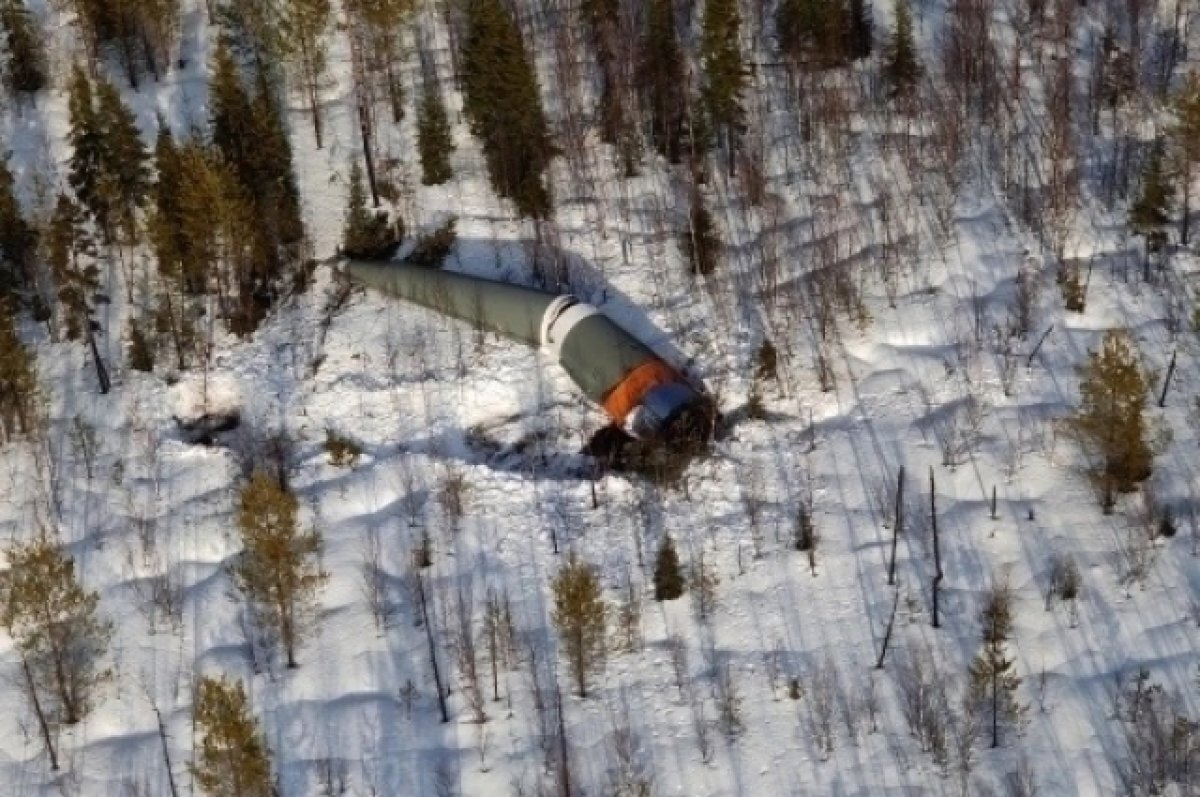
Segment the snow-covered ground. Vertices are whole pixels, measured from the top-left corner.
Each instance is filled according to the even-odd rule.
[[[123,367],[121,285],[101,320],[117,389],[99,397],[82,346],[51,342],[30,325],[53,425],[45,451],[12,444],[0,452],[0,537],[24,538],[41,525],[56,526],[116,630],[109,658],[114,677],[95,713],[60,739],[65,772],[53,776],[20,689],[10,639],[0,638],[0,795],[168,795],[156,709],[164,721],[175,782],[190,794],[191,686],[200,675],[226,673],[244,680],[271,744],[285,797],[322,794],[321,773],[341,773],[349,795],[531,794],[545,771],[537,704],[557,671],[577,793],[602,795],[618,767],[613,731],[631,730],[636,761],[659,795],[816,795],[959,794],[955,762],[939,767],[908,730],[901,703],[906,662],[931,660],[955,704],[979,644],[978,610],[986,587],[1005,577],[1015,591],[1015,652],[1027,724],[998,751],[978,742],[972,788],[1002,790],[1008,773],[1027,767],[1047,795],[1114,794],[1126,742],[1112,705],[1118,681],[1144,668],[1191,717],[1200,714],[1197,683],[1200,570],[1193,398],[1200,381],[1189,308],[1173,333],[1171,303],[1189,299],[1198,260],[1181,252],[1154,285],[1114,266],[1131,255],[1122,215],[1085,200],[1066,254],[1092,263],[1086,313],[1065,313],[1047,253],[999,204],[987,181],[972,180],[943,224],[894,154],[879,149],[880,119],[854,120],[849,169],[814,161],[786,140],[766,159],[770,211],[747,207],[737,184],[715,176],[711,189],[730,252],[711,284],[692,281],[671,234],[684,218],[686,193],[652,160],[637,178],[619,179],[600,143],[592,147],[587,191],[555,162],[556,236],[575,289],[678,362],[691,362],[734,417],[750,393],[754,351],[766,333],[780,350],[780,380],[764,386],[765,419],[742,418],[686,476],[686,487],[662,488],[614,473],[593,483],[578,477],[578,447],[603,419],[543,355],[413,307],[357,292],[324,330],[324,309],[334,288],[329,264],[320,267],[312,290],[288,300],[249,341],[223,336],[208,373],[142,374]],[[244,436],[286,432],[295,442],[292,483],[325,542],[321,620],[293,672],[251,650],[240,601],[224,568],[240,548],[232,513],[241,471],[235,447],[187,445],[173,423],[204,397],[241,410]],[[1101,515],[1074,444],[1055,423],[1078,402],[1076,370],[1106,328],[1129,327],[1147,363],[1161,374],[1175,349],[1179,364],[1165,409],[1151,411],[1161,432],[1152,491],[1178,518],[1179,535],[1141,550],[1141,497],[1124,496],[1115,515]],[[386,145],[402,157],[404,212],[411,229],[455,214],[461,241],[449,267],[521,280],[528,272],[529,231],[494,199],[450,81],[445,84],[458,144],[449,186],[420,186],[412,109]],[[632,590],[642,606],[640,646],[612,651],[588,699],[573,698],[550,620],[549,582],[570,550],[600,569],[613,607]],[[340,235],[348,164],[360,146],[339,37],[324,109],[328,141],[319,152],[298,98],[291,121],[305,211],[317,258],[331,257]],[[487,722],[472,723],[449,645],[455,601],[471,600],[477,621],[488,593],[509,596],[519,632],[521,661],[501,671],[498,703],[485,676]],[[62,182],[67,103],[60,86],[31,109],[5,111],[0,132],[29,203]],[[150,139],[157,111],[181,131],[205,119],[204,56],[212,37],[197,3],[186,3],[182,48],[188,66],[126,95]],[[839,228],[836,262],[855,271],[866,317],[845,318],[823,343],[789,287],[817,260],[814,235]],[[720,577],[715,612],[701,621],[692,596],[662,604],[651,600],[652,557],[669,531],[686,563],[704,559]],[[439,722],[426,642],[405,577],[409,554],[427,531],[433,543],[432,590],[443,672],[452,688],[449,724]],[[994,330],[1005,323],[1020,268],[1038,285],[1032,329],[1007,373]],[[396,613],[383,631],[373,623],[359,574],[375,539]],[[1077,614],[1045,601],[1053,558],[1070,554],[1083,575]],[[930,469],[945,569],[941,629],[931,629]],[[894,483],[904,468],[906,517],[893,588],[887,578]],[[799,506],[810,501],[820,540],[814,563],[790,546]],[[323,447],[327,428],[360,441],[364,454],[352,469],[333,467]],[[744,730],[729,737],[717,726],[719,682],[737,689]],[[766,245],[782,260],[778,303],[755,300]],[[175,622],[150,610],[155,575],[182,591],[182,613]],[[894,204],[889,224],[903,240],[889,266],[880,265],[882,185]],[[438,492],[458,475],[467,483],[465,517],[448,518]],[[761,87],[768,128],[786,137],[796,125]],[[822,691],[833,694],[832,744],[821,747]],[[873,669],[894,602],[896,626],[884,670]],[[88,427],[99,442],[90,475],[78,441]],[[444,42],[440,15],[424,11],[415,20]],[[40,9],[64,53],[72,33]],[[919,18],[927,41],[942,7],[931,3]],[[823,392],[815,363],[826,356],[835,385]],[[681,643],[690,691],[675,683]],[[696,706],[712,747],[702,757]],[[408,58],[409,97],[415,96],[416,56]],[[1054,328],[1028,366],[1025,358],[1050,326]],[[1128,577],[1140,560],[1151,560],[1143,579]]]

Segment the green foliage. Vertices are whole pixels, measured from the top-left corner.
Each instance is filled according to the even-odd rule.
[[[231,682],[223,678],[202,677],[196,688],[193,718],[201,737],[196,757],[190,768],[201,790],[212,797],[273,797],[276,793],[272,783],[270,751],[258,722],[251,712],[249,702],[241,682]]]
[[[1171,189],[1165,169],[1165,153],[1163,143],[1157,139],[1152,146],[1143,171],[1141,192],[1129,211],[1129,224],[1134,231],[1148,238],[1161,231],[1168,221],[1172,202]]]
[[[1144,414],[1149,380],[1139,363],[1137,352],[1125,331],[1109,331],[1105,336],[1099,351],[1091,353],[1081,376],[1081,405],[1069,425],[1095,461],[1091,473],[1101,492],[1104,506],[1111,506],[1114,491],[1131,491],[1151,474],[1153,456],[1148,440]]]
[[[738,147],[738,140],[744,127],[744,110],[741,99],[748,72],[742,60],[739,43],[740,20],[737,0],[706,0],[703,14],[700,55],[704,71],[702,97],[709,121],[720,135],[731,157]]]
[[[32,286],[36,261],[37,235],[35,230],[26,220],[16,194],[14,178],[6,158],[0,158],[0,302],[15,298],[20,290]]]
[[[1193,70],[1188,72],[1172,102],[1175,119],[1168,132],[1172,143],[1177,174],[1183,199],[1181,218],[1180,241],[1187,246],[1189,239],[1189,230],[1191,186],[1197,168],[1200,164],[1200,73]]]
[[[702,193],[697,189],[692,192],[691,206],[689,212],[689,226],[682,233],[682,248],[689,264],[692,275],[707,276],[716,271],[722,244],[713,219],[704,201]]]
[[[500,0],[467,0],[467,31],[461,46],[462,80],[465,96],[465,111],[473,133],[480,138],[491,182],[498,194],[513,201],[521,216],[547,218],[551,211],[551,196],[542,176],[554,152],[540,99],[535,72],[520,31]]]
[[[79,64],[75,64],[70,82],[68,103],[70,123],[68,139],[72,152],[69,163],[68,180],[78,199],[94,220],[106,243],[113,243],[120,231],[131,241],[136,239],[137,212],[146,198],[150,181],[148,154],[140,136],[133,113],[121,101],[119,93],[111,83],[101,79],[95,86]]]
[[[22,0],[0,0],[0,32],[3,36],[8,61],[3,80],[10,92],[34,93],[45,87],[48,81],[45,62],[44,39],[40,37],[31,13]]]
[[[435,80],[429,78],[424,83],[417,124],[418,139],[417,143],[422,171],[422,184],[427,185],[436,185],[445,183],[454,175],[449,159],[455,148],[444,102]]]
[[[456,218],[450,218],[432,232],[419,236],[413,249],[404,259],[407,263],[430,268],[441,268],[446,258],[453,249],[457,241],[456,226]]]
[[[685,579],[674,544],[673,540],[668,533],[664,538],[656,558],[653,576],[655,601],[673,600],[679,598],[685,590]]]
[[[790,59],[811,68],[827,68],[842,65],[849,58],[850,27],[850,13],[841,0],[782,0],[776,10],[776,25],[781,51]],[[862,14],[862,0],[854,0]],[[869,52],[869,29],[866,48]],[[861,42],[856,43],[861,49]]]
[[[254,608],[257,615],[277,634],[286,654],[288,669],[297,667],[295,651],[313,613],[317,593],[328,577],[316,560],[322,544],[321,535],[314,529],[300,530],[297,519],[298,503],[295,495],[266,473],[256,470],[239,495],[237,521],[245,551],[232,571],[235,584]]]
[[[94,325],[92,318],[94,296],[98,293],[100,272],[94,261],[94,244],[87,230],[84,210],[66,194],[60,194],[43,240],[47,261],[57,286],[61,320],[67,340],[77,340],[86,336]]]
[[[98,613],[99,593],[83,589],[76,575],[73,562],[59,547],[44,536],[28,542],[11,544],[6,550],[9,567],[3,582],[2,601],[3,622],[32,673],[35,687],[50,706],[47,712],[57,721],[70,725],[83,720],[94,706],[97,690],[111,678],[109,671],[98,667],[99,660],[105,653],[112,635],[112,625]]]
[[[606,651],[605,636],[607,610],[599,580],[594,570],[572,553],[553,581],[554,604],[553,617],[580,697],[586,697],[588,676],[602,668]]]
[[[137,226],[137,212],[145,202],[150,186],[149,154],[142,140],[132,111],[123,103],[115,86],[102,79],[96,86],[97,110],[96,122],[100,125],[102,190],[109,193],[108,205],[113,211],[113,221],[130,241],[136,241]]]
[[[243,85],[240,70],[228,46],[222,43],[216,49],[210,86],[212,142],[220,156],[218,173],[234,182],[233,194],[248,205],[245,239],[250,256],[228,264],[234,271],[229,282],[237,288],[237,303],[229,324],[234,334],[247,335],[256,328],[282,289],[284,278],[292,274],[301,259],[304,230],[300,215],[299,195],[293,168],[292,151],[266,67],[260,67],[255,75],[253,97]]]
[[[22,342],[16,332],[15,321],[8,302],[0,298],[0,443],[32,429],[34,404],[37,394],[37,384],[34,355]]]
[[[923,73],[923,69],[915,45],[911,12],[907,0],[895,0],[894,11],[894,29],[884,49],[883,74],[889,90],[889,95],[894,99],[909,102],[914,99],[917,86]]]
[[[990,720],[993,748],[1001,745],[1001,728],[1019,724],[1026,709],[1016,700],[1016,691],[1022,683],[1014,668],[1015,659],[1007,653],[1007,641],[1012,631],[1012,618],[1011,593],[1006,584],[998,584],[990,589],[980,613],[983,648],[969,666],[967,702],[970,711],[984,710]]]
[[[685,60],[677,32],[672,0],[649,0],[645,33],[641,40],[636,80],[651,139],[656,150],[671,163],[679,163],[685,151],[688,119],[687,81],[685,77]]]
[[[395,252],[403,235],[403,223],[400,219],[393,225],[384,211],[371,211],[368,207],[363,172],[356,160],[351,167],[349,184],[348,205],[342,240],[342,252],[350,258],[373,260],[387,259]]]

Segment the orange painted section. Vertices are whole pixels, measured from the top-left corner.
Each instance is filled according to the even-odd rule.
[[[672,368],[661,360],[654,358],[634,368],[608,393],[603,402],[604,409],[616,423],[623,424],[630,412],[641,403],[642,399],[650,389],[659,385],[681,381],[680,375]]]

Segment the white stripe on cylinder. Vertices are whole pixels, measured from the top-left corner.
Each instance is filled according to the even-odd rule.
[[[573,327],[586,318],[598,314],[598,310],[593,306],[580,302],[573,296],[561,296],[554,300],[547,309],[542,319],[540,335],[542,346],[552,354],[557,361],[561,358],[561,347]]]

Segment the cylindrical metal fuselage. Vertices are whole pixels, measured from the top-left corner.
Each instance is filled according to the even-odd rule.
[[[550,352],[587,397],[603,407],[613,421],[639,437],[669,436],[670,427],[710,406],[709,400],[693,388],[686,378],[633,336],[595,308],[574,297],[453,272],[390,262],[349,261],[346,269],[353,280],[386,294],[416,303],[444,314]]]

